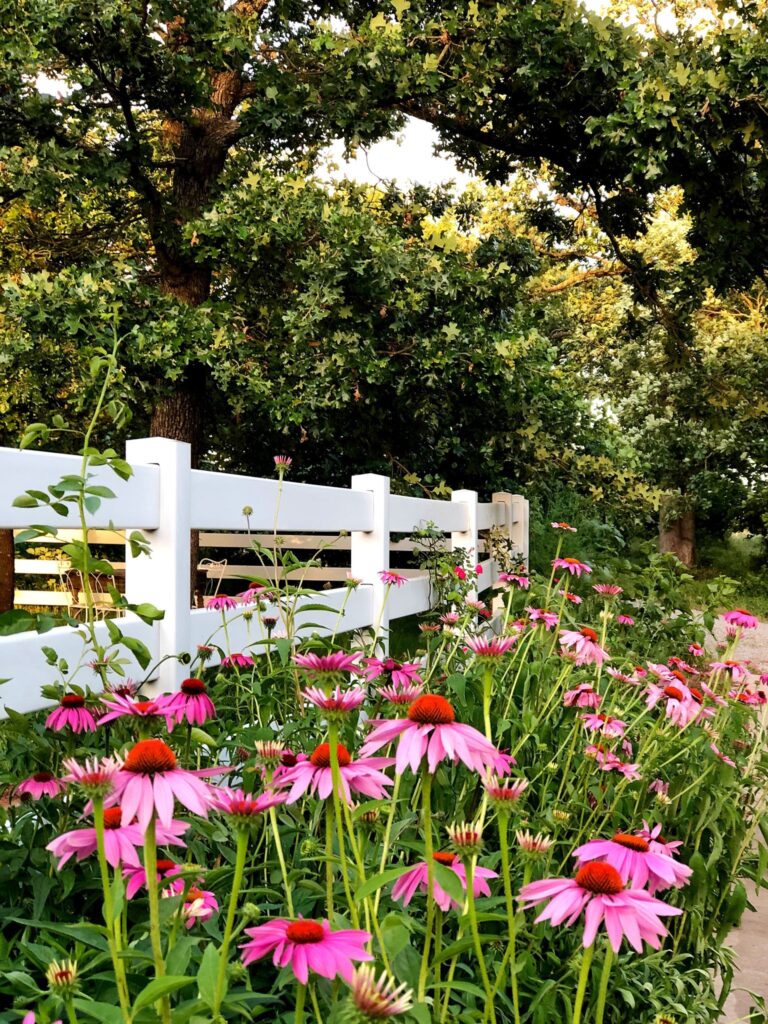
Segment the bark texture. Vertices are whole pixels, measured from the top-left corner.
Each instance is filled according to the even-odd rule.
[[[695,563],[696,552],[695,543],[695,514],[693,510],[688,510],[677,518],[671,520],[664,515],[664,510],[662,507],[659,529],[659,549],[661,553],[673,553],[686,567],[692,567]]]
[[[15,580],[14,557],[14,542],[13,529],[0,529],[0,613],[13,610],[14,606]]]

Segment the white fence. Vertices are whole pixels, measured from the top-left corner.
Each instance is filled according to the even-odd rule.
[[[129,613],[118,621],[123,634],[143,640],[157,662],[165,655],[196,651],[221,625],[221,614],[213,609],[190,609],[190,531],[276,531],[279,536],[300,531],[329,535],[330,540],[349,532],[350,573],[362,583],[351,592],[344,586],[323,591],[303,603],[325,605],[335,611],[297,611],[297,632],[327,634],[363,628],[379,621],[385,637],[390,620],[429,610],[430,584],[426,575],[406,571],[408,582],[391,590],[387,599],[379,573],[390,567],[390,549],[403,549],[402,541],[392,541],[391,534],[408,534],[430,522],[448,536],[451,547],[471,550],[484,568],[478,584],[483,591],[496,581],[494,560],[482,556],[480,532],[498,526],[526,562],[528,554],[528,502],[521,496],[498,492],[489,503],[479,502],[476,491],[453,491],[450,502],[391,495],[389,477],[371,474],[353,476],[350,489],[195,470],[190,468],[190,450],[187,444],[161,438],[129,440],[125,452],[134,474],[125,482],[107,469],[94,470],[93,482],[108,486],[116,494],[88,519],[89,529],[141,530],[151,543],[151,555],[133,558],[128,547],[125,553],[125,595],[131,603],[150,602],[165,611],[164,619],[149,626]],[[0,718],[8,707],[24,713],[47,705],[40,688],[58,678],[43,656],[42,647],[54,648],[73,667],[80,659],[84,642],[75,627],[65,626],[42,633],[22,633],[0,638],[0,677],[9,680],[0,687]],[[0,527],[18,529],[35,525],[70,529],[75,525],[74,510],[65,518],[46,508],[25,509],[12,506],[13,499],[28,489],[44,490],[67,474],[80,474],[79,457],[0,448]],[[238,617],[228,629],[232,650],[242,650],[263,637],[258,615],[248,621]],[[159,688],[172,690],[185,675],[185,668],[174,660],[163,662],[159,671]],[[98,676],[86,669],[76,682],[97,687]],[[101,622],[96,626],[106,643],[107,627]]]

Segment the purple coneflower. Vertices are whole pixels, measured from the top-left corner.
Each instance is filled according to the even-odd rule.
[[[375,958],[364,947],[373,938],[368,932],[348,929],[332,930],[327,921],[273,919],[261,925],[244,929],[250,940],[242,945],[243,963],[247,965],[266,956],[274,951],[273,962],[279,968],[289,966],[296,979],[302,984],[307,985],[310,970],[328,979],[334,979],[338,974],[350,985],[354,974],[353,965],[354,961],[371,961]]]
[[[31,797],[32,799],[37,800],[44,796],[55,797],[65,788],[63,781],[58,779],[50,772],[41,771],[34,774],[15,787],[15,795]]]
[[[78,694],[64,694],[60,699],[58,707],[46,718],[45,727],[57,731],[61,731],[65,728],[69,727],[73,733],[92,732],[96,730],[96,721],[92,713],[85,705],[85,698]]]
[[[294,663],[309,674],[316,675],[344,672],[354,672],[359,670],[359,653],[349,653],[342,651],[336,651],[321,655],[313,653],[303,654],[294,654],[293,659]]]
[[[599,646],[597,633],[589,627],[583,627],[579,630],[560,630],[560,646],[566,649],[572,648],[575,654],[575,665],[580,666],[591,664],[601,665],[609,657],[608,652]]]
[[[388,586],[392,586],[399,587],[408,582],[408,577],[407,577],[392,570],[382,570],[378,572],[378,576],[381,582]]]
[[[515,636],[495,636],[491,638],[479,637],[467,637],[464,642],[467,649],[471,650],[477,659],[495,659],[501,657],[509,651],[519,638]]]
[[[365,692],[360,686],[354,686],[344,692],[338,686],[328,695],[320,687],[309,687],[303,691],[303,698],[309,703],[328,713],[345,715],[359,707],[365,701]]]
[[[552,566],[556,569],[560,568],[565,570],[572,576],[581,577],[582,573],[590,574],[592,570],[590,566],[573,557],[558,557],[551,562]]]
[[[376,980],[375,969],[366,963],[354,969],[350,986],[349,1002],[366,1021],[382,1020],[405,1014],[410,1010],[413,1004],[413,993],[405,983],[399,985],[384,972]]]
[[[333,787],[330,747],[329,743],[322,743],[309,756],[298,759],[295,765],[276,775],[273,784],[280,789],[290,787],[286,803],[296,803],[307,791],[324,800],[332,795]],[[339,743],[337,749],[342,796],[348,804],[352,803],[352,793],[359,793],[371,799],[383,799],[386,795],[386,788],[392,785],[392,780],[380,770],[394,763],[392,758],[363,756],[355,760],[343,744]]]

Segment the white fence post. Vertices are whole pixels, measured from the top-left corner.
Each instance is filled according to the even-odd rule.
[[[159,468],[159,524],[157,529],[143,531],[152,545],[150,555],[131,556],[130,547],[126,544],[126,597],[132,603],[151,602],[165,612],[164,617],[157,625],[158,646],[155,653],[158,658],[188,651],[190,644],[190,519],[191,448],[189,444],[165,438],[154,437],[127,441],[126,458],[131,463],[157,464]],[[175,691],[188,673],[174,658],[161,663],[156,686],[149,689],[156,692]]]
[[[468,490],[454,490],[451,495],[451,501],[455,503],[462,503],[466,505],[468,518],[467,529],[463,531],[451,532],[451,550],[455,551],[460,548],[470,551],[475,565],[480,563],[479,545],[478,520],[478,496],[476,491]],[[476,600],[478,596],[477,589],[473,589],[467,596],[471,599]]]
[[[372,621],[375,629],[378,623],[379,646],[386,656],[389,649],[389,611],[386,601],[387,587],[379,577],[379,572],[389,569],[390,521],[390,478],[379,474],[357,474],[351,478],[351,490],[371,492],[373,500],[373,513],[372,530],[364,532],[351,531],[351,575],[372,589]]]
[[[529,567],[529,502],[523,495],[511,495],[512,513],[510,536],[515,548],[519,553],[527,571]]]

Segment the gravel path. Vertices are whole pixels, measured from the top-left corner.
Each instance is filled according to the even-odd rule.
[[[749,885],[748,892],[750,902],[758,909],[754,913],[747,911],[742,920],[742,925],[731,933],[728,942],[735,950],[737,961],[737,970],[734,982],[734,989],[727,1000],[721,1020],[725,1024],[750,1021],[750,1008],[753,1002],[749,993],[753,992],[768,1001],[768,924],[768,890],[762,888],[758,897],[754,896],[754,886]],[[755,631],[745,631],[737,652],[738,659],[749,659],[756,673],[768,672],[768,623],[762,622]],[[718,620],[715,627],[716,639],[722,639],[724,632],[722,621]],[[751,1019],[755,1024],[762,1023],[766,1018],[761,1014]]]

